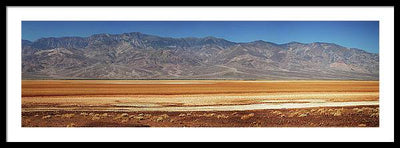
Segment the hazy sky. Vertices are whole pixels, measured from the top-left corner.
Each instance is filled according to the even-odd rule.
[[[280,44],[294,41],[303,43],[322,42],[335,43],[346,47],[355,48],[359,48],[374,53],[379,53],[379,21],[22,21],[22,39],[33,41],[45,37],[79,36],[86,37],[94,34],[105,33],[116,34],[134,32],[141,32],[147,34],[156,35],[166,37],[201,37],[212,36],[226,39],[235,42],[249,42],[257,40],[262,40]]]

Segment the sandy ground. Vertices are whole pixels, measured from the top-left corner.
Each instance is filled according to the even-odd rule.
[[[75,126],[95,127],[122,126],[138,127],[136,126],[166,127],[237,127],[312,127],[316,126],[331,127],[356,127],[360,126],[373,127],[379,126],[379,81],[263,81],[185,80],[22,80],[22,127]]]
[[[291,109],[281,109],[241,111],[206,111],[184,112],[161,112],[157,111],[145,112],[120,112],[98,111],[81,112],[67,111],[35,112],[22,112],[22,126],[25,127],[379,127],[379,106],[359,106],[357,107],[335,107],[313,108]]]

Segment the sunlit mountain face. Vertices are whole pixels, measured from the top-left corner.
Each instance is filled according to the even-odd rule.
[[[291,42],[284,44],[277,44],[261,40],[245,43],[236,43],[220,38],[211,37],[199,38],[178,38],[162,37],[135,32],[120,34],[98,34],[87,37],[76,37],[42,38],[33,42],[22,39],[22,79],[29,79],[265,79],[269,80],[290,79],[319,79],[360,80],[379,80],[379,55],[375,53],[369,53],[360,49],[348,48],[332,43],[324,43],[320,42],[308,43]]]

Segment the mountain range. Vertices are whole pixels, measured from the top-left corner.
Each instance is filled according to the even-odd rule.
[[[283,44],[278,44],[261,40],[243,43],[232,42],[221,38],[211,37],[197,38],[193,37],[179,38],[163,37],[136,32],[119,34],[97,34],[87,37],[58,37],[42,38],[35,41],[22,40],[22,79],[260,79],[273,80],[296,79],[365,80],[379,80],[379,55],[375,53],[369,53],[360,49],[344,47],[333,43],[325,43],[321,42],[307,43],[292,42]]]

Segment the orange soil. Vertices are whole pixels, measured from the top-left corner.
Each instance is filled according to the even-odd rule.
[[[335,108],[341,112],[340,116],[334,116],[335,111],[328,114],[312,114],[311,108],[299,109],[279,109],[285,113],[284,117],[271,114],[272,109],[238,111],[240,116],[231,116],[236,112],[231,110],[221,111],[198,111],[189,113],[199,113],[198,117],[181,117],[177,114],[188,113],[177,110],[151,111],[144,109],[176,107],[197,107],[214,106],[263,104],[271,100],[280,100],[286,103],[310,103],[303,100],[314,100],[328,102],[342,102],[379,101],[379,81],[247,81],[213,80],[22,80],[22,126],[66,126],[67,122],[73,126],[153,126],[160,127],[169,126],[173,127],[190,126],[240,127],[257,126],[267,127],[274,126],[290,127],[305,126],[379,126],[378,105],[370,106],[374,112],[353,112],[356,106]],[[134,115],[144,113],[153,114],[153,118],[139,121],[127,119],[122,121],[113,119],[131,108],[136,109],[126,113]],[[110,115],[93,121],[91,117],[77,115],[88,110],[94,115],[98,113],[107,113]],[[299,111],[310,112],[304,117],[287,117]],[[212,112],[223,117],[221,118],[205,118],[199,114],[208,114]],[[166,114],[171,117],[161,122],[156,121],[160,114]],[[256,115],[250,120],[240,120],[240,117],[252,113]],[[64,114],[71,113],[78,114],[71,118],[57,118]],[[327,109],[331,107],[321,107],[317,109]],[[270,104],[280,104],[278,101]],[[43,117],[50,114],[49,118]],[[179,123],[173,121],[183,121]],[[221,121],[230,121],[228,123]]]

